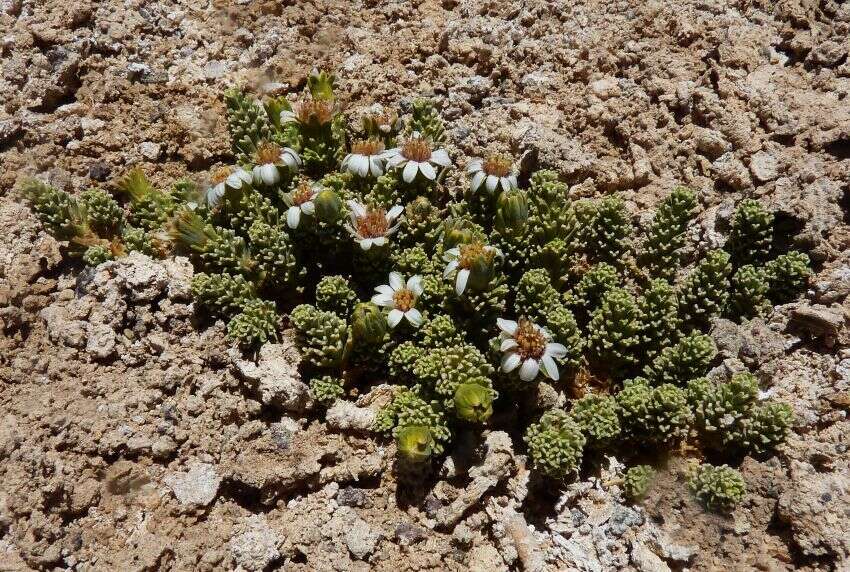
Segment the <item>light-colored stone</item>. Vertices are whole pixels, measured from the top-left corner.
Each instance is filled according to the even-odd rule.
[[[280,557],[279,545],[281,540],[271,528],[263,515],[253,515],[245,519],[244,524],[245,531],[233,537],[230,543],[231,553],[235,561],[242,569],[253,572],[264,570],[267,566]]]
[[[180,503],[186,505],[192,504],[204,506],[209,505],[216,497],[221,480],[214,466],[210,464],[198,462],[191,464],[188,471],[170,474],[164,479],[166,484],[172,491]]]

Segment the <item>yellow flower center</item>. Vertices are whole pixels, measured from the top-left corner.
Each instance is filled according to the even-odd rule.
[[[375,238],[385,236],[389,226],[386,217],[386,210],[379,208],[368,208],[365,215],[357,219],[357,230],[359,235],[365,238]]]
[[[507,176],[511,173],[512,165],[512,160],[508,157],[504,155],[492,155],[484,160],[482,167],[483,171],[488,175],[503,177]]]
[[[479,242],[460,245],[458,263],[461,268],[467,269],[471,269],[475,263],[483,258],[489,263],[493,260],[495,253],[492,249],[485,248],[485,245]]]
[[[213,184],[219,184],[223,182],[233,173],[233,169],[227,165],[216,170],[211,177]]]
[[[407,140],[402,146],[401,151],[402,156],[409,160],[419,162],[424,162],[430,159],[432,154],[432,149],[430,144],[426,139],[415,137]]]
[[[369,156],[376,155],[384,151],[385,147],[382,141],[375,139],[367,139],[358,141],[352,144],[351,150],[353,154]]]
[[[305,124],[325,125],[333,119],[334,111],[334,102],[331,100],[317,99],[309,99],[295,104],[293,108],[296,117],[300,123]]]
[[[258,164],[275,164],[280,161],[281,151],[280,146],[272,142],[265,141],[259,144],[257,147],[256,155]]]
[[[416,299],[414,293],[410,290],[406,288],[402,288],[394,293],[393,300],[395,308],[405,313],[413,307]]]
[[[543,356],[547,342],[545,334],[530,321],[526,319],[520,319],[516,331],[513,336],[517,344],[517,352],[523,360],[531,358],[539,360]]]
[[[314,191],[311,184],[307,181],[301,181],[295,191],[294,191],[292,199],[294,204],[299,206],[312,199]]]

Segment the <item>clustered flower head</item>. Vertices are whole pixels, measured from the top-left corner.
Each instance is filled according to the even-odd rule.
[[[451,167],[451,161],[446,151],[442,148],[434,149],[431,142],[426,138],[415,132],[399,147],[388,150],[385,155],[389,167],[402,170],[402,177],[405,183],[412,183],[420,172],[426,180],[433,181],[437,178],[437,169]]]
[[[503,372],[510,373],[519,368],[519,377],[524,381],[529,382],[534,380],[541,370],[546,377],[555,381],[559,380],[559,371],[556,361],[564,358],[567,354],[567,349],[563,344],[551,342],[551,336],[546,330],[526,319],[515,321],[498,318],[497,323],[500,330],[500,350],[503,354],[501,366]]]
[[[372,297],[372,302],[377,305],[389,309],[387,320],[389,327],[394,328],[404,319],[417,328],[422,324],[423,318],[421,313],[415,306],[424,289],[422,277],[417,275],[411,276],[406,282],[401,274],[397,272],[390,272],[389,277],[389,284],[381,285],[374,288],[378,293]]]
[[[741,203],[725,247],[712,251],[688,250],[688,263],[683,260],[689,228],[701,202],[693,191],[676,187],[661,203],[648,229],[639,236],[626,202],[616,194],[571,201],[566,183],[554,171],[538,170],[520,184],[512,158],[497,154],[467,163],[468,182],[441,176],[453,165],[443,145],[449,131],[431,102],[414,101],[404,118],[392,111],[368,114],[361,125],[348,125],[336,102],[333,75],[317,71],[309,75],[305,92],[292,100],[274,96],[261,103],[234,89],[225,94],[232,153],[239,166],[217,170],[209,187],[199,188],[185,180],[158,188],[136,168],[116,183],[117,195],[104,188],[73,194],[30,180],[21,189],[45,227],[85,264],[96,265],[136,250],[151,256],[186,255],[195,268],[191,294],[205,315],[228,322],[228,336],[248,353],[279,337],[282,324],[291,324],[302,356],[301,372],[322,407],[381,382],[390,384],[390,401],[378,412],[373,429],[395,439],[398,464],[421,474],[424,464],[451,447],[452,435],[492,423],[522,422],[530,462],[538,474],[557,483],[580,473],[586,456],[594,463],[611,450],[633,465],[687,443],[733,464],[749,453],[765,453],[780,444],[794,423],[788,405],[760,397],[758,379],[741,373],[722,383],[706,376],[718,353],[707,332],[720,315],[740,322],[747,315],[768,315],[776,304],[789,302],[805,290],[812,272],[807,254],[794,251],[776,256],[774,215],[754,200]],[[694,478],[693,490],[707,506],[731,507],[745,492],[741,476],[731,468],[705,468]],[[648,465],[631,469],[625,485],[637,499],[652,476]],[[534,388],[559,395],[542,415],[522,394]],[[279,311],[301,300],[283,321]]]
[[[470,176],[470,190],[474,193],[479,191],[482,186],[492,195],[500,186],[503,191],[511,191],[518,188],[518,184],[512,161],[509,157],[502,155],[492,155],[484,159],[476,159],[470,162],[467,168],[467,172]]]
[[[354,200],[349,200],[347,204],[350,209],[350,223],[345,227],[364,251],[370,250],[373,246],[382,247],[388,243],[388,237],[398,230],[400,223],[396,222],[404,209],[399,205],[394,206],[388,211],[379,207],[366,206]]]
[[[300,156],[294,149],[287,147],[281,147],[276,143],[265,141],[257,147],[253,177],[255,183],[270,186],[275,185],[281,181],[281,171],[295,172],[301,167],[302,163]]]

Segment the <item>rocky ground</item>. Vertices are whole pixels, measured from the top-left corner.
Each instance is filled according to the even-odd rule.
[[[0,570],[614,570],[847,570],[850,566],[850,419],[850,253],[850,3],[836,0],[680,0],[332,1],[220,0],[0,0],[0,454]],[[323,423],[293,368],[295,350],[288,341],[265,347],[255,363],[227,346],[221,323],[203,328],[187,294],[192,268],[184,259],[154,261],[138,254],[85,271],[65,259],[12,189],[22,176],[35,175],[69,191],[110,183],[131,165],[139,165],[158,183],[186,175],[197,177],[230,158],[220,90],[240,83],[261,94],[299,88],[314,65],[335,71],[347,109],[355,111],[375,102],[405,106],[416,96],[431,95],[450,124],[450,151],[459,158],[495,145],[562,173],[575,196],[621,192],[638,221],[674,183],[696,188],[706,209],[691,232],[707,245],[721,241],[736,199],[758,196],[778,211],[782,238],[811,253],[818,273],[805,299],[741,326],[719,320],[713,333],[724,358],[715,375],[747,366],[798,415],[794,433],[773,458],[745,460],[741,469],[750,486],[746,500],[728,517],[707,514],[684,492],[684,462],[673,459],[641,507],[622,503],[616,458],[590,478],[553,494],[530,480],[520,445],[503,432],[461,436],[459,451],[419,487],[398,486],[392,473],[393,447],[364,433],[381,390],[350,406],[337,406]]]

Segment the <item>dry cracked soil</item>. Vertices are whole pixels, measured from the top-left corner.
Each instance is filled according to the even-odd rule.
[[[850,570],[850,331],[848,325],[850,282],[850,2],[838,0],[351,0],[64,0],[0,0],[0,570],[585,570]],[[713,332],[726,368],[750,367],[774,397],[793,405],[797,421],[788,441],[769,459],[744,459],[741,469],[750,486],[745,501],[728,516],[708,515],[684,492],[684,464],[672,459],[643,505],[625,505],[617,485],[618,461],[553,496],[534,491],[521,447],[502,432],[459,436],[460,446],[422,491],[398,486],[392,472],[393,447],[369,437],[368,406],[323,417],[292,395],[293,349],[288,341],[265,347],[256,363],[228,347],[221,323],[200,328],[187,291],[192,269],[184,258],[157,261],[135,255],[88,270],[61,257],[60,245],[44,232],[14,190],[24,176],[37,176],[73,193],[94,185],[107,187],[132,165],[140,165],[157,184],[187,175],[196,179],[230,159],[221,91],[241,84],[259,95],[299,89],[313,66],[336,72],[347,111],[377,103],[406,106],[416,97],[432,97],[449,123],[449,151],[459,158],[495,146],[559,171],[575,197],[620,193],[638,222],[674,184],[698,189],[705,209],[690,232],[709,246],[721,241],[736,199],[755,196],[777,211],[785,239],[810,253],[817,271],[805,298],[742,326],[720,321]]]

